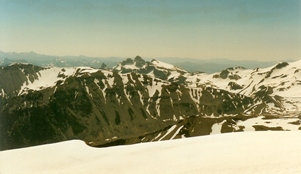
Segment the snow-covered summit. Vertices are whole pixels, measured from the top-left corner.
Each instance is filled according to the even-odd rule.
[[[171,64],[170,64],[160,61],[154,59],[150,61],[146,61],[139,56],[138,56],[133,59],[129,58],[118,64],[117,66],[113,67],[113,70],[118,71],[122,73],[137,72],[142,74],[146,74],[154,77],[157,78],[165,80],[177,77],[187,72],[186,70],[182,69]]]
[[[150,61],[146,61],[139,56],[136,56],[134,59],[130,58],[128,58],[117,65],[118,66],[113,67],[113,69],[118,70],[127,69],[136,70],[141,69],[145,69],[149,67],[149,66],[153,66],[159,69],[163,69],[173,71],[178,71],[187,72],[186,70],[179,68],[171,64],[167,63],[154,59],[153,59]]]
[[[154,59],[150,62],[155,66],[155,67],[164,69],[173,71],[186,72],[187,72],[186,70],[182,69],[171,64],[167,63]]]

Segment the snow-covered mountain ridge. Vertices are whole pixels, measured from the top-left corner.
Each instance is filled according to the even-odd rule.
[[[301,84],[301,60],[294,62],[287,63],[286,61],[273,66],[265,68],[247,69],[240,67],[229,68],[219,73],[208,74],[204,73],[190,73],[173,65],[156,60],[153,60],[149,62],[142,59],[142,58],[138,56],[134,59],[128,59],[118,64],[117,66],[113,67],[113,71],[117,71],[126,74],[133,71],[147,75],[153,78],[158,78],[164,80],[176,79],[181,77],[184,78],[188,86],[193,87],[197,87],[203,85],[209,85],[213,87],[249,96],[255,93],[263,87],[269,87],[273,96],[289,97],[301,97],[301,93],[299,89]],[[38,90],[40,88],[54,86],[56,82],[62,80],[66,77],[74,75],[76,72],[80,73],[91,73],[100,71],[100,69],[85,67],[65,68],[52,67],[41,69],[38,73],[39,78],[31,79],[30,74],[26,75],[26,80],[23,85],[20,92],[26,88]],[[11,67],[20,65],[19,69],[24,73],[24,68],[21,66],[33,66],[26,64],[12,64]],[[161,76],[153,73],[156,71],[166,74]],[[1,67],[2,71],[5,67]]]
[[[265,68],[247,69],[240,67],[228,68],[219,73],[208,74],[204,73],[190,73],[186,71],[169,64],[161,63],[169,71],[164,78],[158,76],[158,78],[180,82],[179,81],[192,88],[196,88],[202,86],[209,86],[218,89],[222,89],[230,92],[244,95],[249,97],[253,96],[258,98],[263,97],[269,98],[267,103],[272,110],[278,109],[280,105],[285,111],[299,111],[301,108],[301,60],[293,62],[282,62],[270,67]],[[150,75],[153,73],[142,71],[145,70],[148,64],[153,64],[150,62],[144,62],[144,67],[137,67],[133,69],[129,69],[125,66],[129,65],[133,66],[136,62],[132,59],[128,59],[128,64],[122,67],[122,63],[117,66],[117,69],[122,71],[134,71]],[[151,62],[157,62],[155,59]]]
[[[286,111],[293,112],[301,110],[301,60],[294,62],[282,62],[270,67],[265,68],[247,69],[240,67],[233,68],[229,68],[219,73],[209,74],[195,74],[193,77],[189,76],[190,80],[187,81],[190,83],[196,85],[206,84],[216,88],[223,89],[228,91],[234,93],[242,94],[246,96],[253,96],[256,98],[261,98],[265,97],[269,102],[270,109],[274,109],[281,104]]]
[[[140,142],[167,140],[177,138],[228,132],[256,130],[300,130],[300,102],[299,98],[288,97],[287,93],[298,93],[300,86],[300,62],[282,63],[267,68],[250,70],[239,67],[235,68],[230,68],[220,73],[209,74],[201,73],[191,73],[172,65],[155,60],[146,61],[139,57],[122,62],[112,69],[98,69],[87,67],[40,67],[28,64],[15,64],[0,68],[0,139],[0,149],[14,148],[72,139],[82,139],[94,146],[107,146],[119,144],[130,144]],[[282,89],[285,84],[289,86]],[[281,89],[279,84],[284,84]],[[43,129],[39,128],[43,125]]]
[[[198,82],[195,84],[210,84],[219,88],[246,95],[251,95],[260,90],[261,86],[267,86],[272,88],[273,95],[278,95],[284,97],[301,97],[300,84],[301,86],[301,60],[297,61],[288,63],[287,62],[283,62],[273,66],[265,68],[249,69],[244,69],[239,67],[235,68],[229,68],[225,70],[220,73],[208,74],[196,74],[195,77]]]
[[[164,79],[178,78],[182,76],[186,77],[186,82],[192,86],[196,87],[200,85],[210,85],[217,88],[222,89],[241,94],[250,96],[262,88],[262,86],[267,86],[273,89],[273,95],[278,95],[284,97],[301,97],[301,93],[299,89],[301,84],[301,60],[293,62],[282,62],[270,67],[265,68],[247,69],[240,67],[229,68],[219,73],[208,74],[204,73],[190,73],[184,70],[173,65],[162,62],[161,61],[153,60],[150,62],[145,61],[139,56],[134,59],[128,59],[119,64],[112,69],[124,72],[130,72],[134,71],[139,72],[145,74],[152,75],[153,69],[169,71]]]

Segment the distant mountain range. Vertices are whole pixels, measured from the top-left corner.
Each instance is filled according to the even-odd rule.
[[[301,95],[301,60],[293,62],[282,62],[265,68],[247,69],[240,67],[228,68],[217,73],[193,73],[177,66],[154,59],[147,61],[138,56],[121,61],[111,68],[93,68],[85,66],[75,67],[45,67],[21,63],[14,63],[0,68],[0,150],[23,147],[66,140],[73,139],[82,139],[89,145],[99,147],[142,142],[157,141],[227,132],[262,130],[296,130],[301,129],[300,121]]]
[[[101,57],[74,56],[56,56],[39,54],[34,52],[26,52],[22,53],[10,52],[4,52],[0,51],[0,66],[5,66],[9,65],[13,63],[27,63],[39,66],[47,67],[46,66],[66,67],[87,66],[95,68],[100,68],[107,67],[111,68],[116,65],[126,58],[116,57],[109,57],[105,58]],[[165,62],[170,63],[191,72],[205,72],[209,73],[218,72],[229,67],[238,66],[242,66],[246,68],[258,68],[270,66],[278,62],[268,61],[241,61],[225,59],[204,59],[178,58],[155,58],[158,60]],[[144,59],[149,61],[153,58],[146,58]]]
[[[1,52],[0,50],[0,66],[5,66],[9,65],[13,63],[27,63],[39,66],[44,66],[44,67],[48,66],[65,67],[88,66],[98,68],[105,66],[102,64],[104,64],[109,67],[115,66],[117,63],[123,60],[123,58],[113,57],[104,58],[98,57],[76,56],[56,56],[39,54],[34,52],[17,53],[15,52]]]

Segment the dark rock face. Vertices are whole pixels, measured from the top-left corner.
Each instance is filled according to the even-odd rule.
[[[34,79],[37,79],[38,74],[36,73],[44,68],[28,64],[12,64],[14,65],[4,67],[0,67],[0,89],[2,89],[4,90],[6,94],[14,95],[18,94],[15,92],[20,89],[21,85],[27,80],[26,76],[28,76],[29,81],[34,81]]]
[[[3,104],[1,108],[1,117],[0,136],[2,141],[0,145],[1,149],[14,148],[34,145],[64,140],[67,139],[79,138],[88,141],[94,140],[105,143],[105,139],[116,136],[120,137],[129,136],[137,136],[142,132],[146,132],[152,129],[160,128],[166,124],[151,118],[144,103],[150,98],[138,78],[137,74],[129,74],[133,80],[128,82],[128,84],[123,84],[118,73],[113,73],[111,78],[114,79],[114,86],[104,85],[103,81],[107,82],[108,77],[104,75],[100,70],[92,75],[84,74],[80,76],[67,78],[64,84],[38,91],[33,91],[21,96],[16,96],[7,100],[3,100]],[[93,82],[97,79],[98,83]]]
[[[144,59],[143,60],[140,56],[136,56],[134,60],[136,62],[136,66],[140,68],[144,66],[142,65],[146,65],[144,64],[146,63]]]
[[[280,69],[287,66],[288,65],[290,65],[286,62],[284,62],[277,64],[275,67],[275,69]]]
[[[242,78],[238,75],[236,74],[235,74],[231,75],[229,75],[229,79],[237,80]]]
[[[238,80],[242,78],[238,75],[233,73],[235,70],[240,69],[246,69],[243,67],[238,67],[240,66],[236,67],[228,68],[222,71],[218,74],[216,74],[212,77],[215,78],[220,78],[225,79],[229,78],[231,80]]]
[[[229,82],[228,86],[229,86],[231,90],[236,90],[244,88],[238,84],[234,82]]]
[[[134,60],[130,58],[128,58],[124,61],[120,63],[123,65],[133,64],[134,62]]]
[[[289,65],[287,62],[283,62],[276,65],[276,66],[272,68],[268,73],[267,71],[266,78],[267,78],[271,76],[271,75],[275,70],[283,68]]]
[[[225,79],[228,77],[229,71],[227,70],[223,70],[220,74],[220,78]]]

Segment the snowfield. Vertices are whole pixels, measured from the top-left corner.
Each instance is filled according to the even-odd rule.
[[[221,134],[182,139],[167,141],[103,148],[94,148],[87,146],[84,142],[76,140],[57,143],[20,149],[4,151],[0,152],[0,174],[66,174],[107,173],[151,173],[149,174],[158,173],[183,173],[228,174],[272,174],[301,174],[301,131],[268,131],[266,132],[253,132]]]

